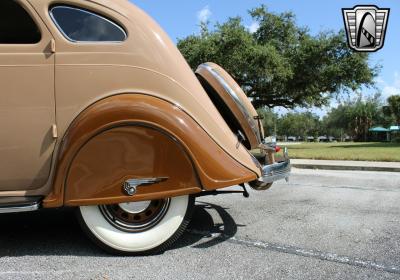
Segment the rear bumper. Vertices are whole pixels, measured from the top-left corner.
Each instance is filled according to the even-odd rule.
[[[262,168],[263,172],[263,174],[261,178],[258,179],[262,181],[262,182],[267,183],[272,183],[276,181],[284,179],[287,180],[289,179],[291,171],[291,168],[290,159],[288,158],[281,162],[277,162],[270,165],[266,165]]]
[[[262,176],[255,181],[249,183],[252,188],[258,190],[265,190],[271,187],[272,183],[277,182],[275,181],[286,179],[284,180],[288,181],[291,173],[291,168],[290,157],[289,159],[287,148],[284,148],[284,155],[282,160],[277,162],[273,161],[273,163],[266,165],[262,166]]]

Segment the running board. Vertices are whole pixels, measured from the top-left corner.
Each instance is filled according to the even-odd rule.
[[[41,205],[42,197],[34,196],[36,197],[0,197],[0,214],[3,213],[11,213],[24,212],[35,211],[39,209]]]

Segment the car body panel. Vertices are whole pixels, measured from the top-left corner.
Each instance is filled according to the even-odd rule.
[[[66,177],[65,188],[65,200],[64,205],[71,206],[84,205],[115,204],[127,201],[127,196],[131,196],[128,201],[147,200],[151,200],[196,193],[202,190],[195,170],[190,158],[179,142],[160,129],[149,124],[135,121],[126,125],[109,129],[93,137],[80,150],[70,164],[70,168]],[[161,182],[137,187],[133,196],[129,195],[122,187],[126,181],[141,178],[165,178]]]
[[[222,149],[231,155],[241,164],[257,173],[261,172],[248,155],[246,148],[241,145],[237,145],[237,138],[220,115],[187,63],[175,45],[160,27],[147,14],[127,1],[123,0],[111,1],[65,1],[61,3],[85,8],[106,16],[120,25],[127,31],[128,39],[122,43],[87,43],[79,44],[68,41],[52,22],[48,12],[50,6],[60,2],[43,0],[30,1],[47,24],[56,40],[56,87],[57,109],[57,122],[60,138],[64,135],[70,124],[84,109],[99,100],[108,96],[128,92],[137,92],[144,93],[161,98],[178,105],[193,118]]]
[[[44,201],[44,207],[58,207],[64,205],[82,205],[104,203],[112,203],[154,198],[156,196],[173,196],[192,193],[197,187],[197,191],[221,188],[255,180],[259,175],[239,163],[212,140],[196,121],[180,108],[170,102],[151,96],[139,94],[125,94],[106,98],[89,107],[73,122],[64,139],[60,150],[53,192]],[[155,146],[148,158],[139,161],[149,164],[145,166],[135,166],[126,158],[144,157],[143,151],[138,151],[135,147],[144,145],[148,147],[150,140],[146,140],[137,138],[137,132],[145,133],[145,130],[138,130],[138,126],[150,127],[162,132],[176,140],[177,146],[171,142],[163,148],[176,152],[177,156],[165,157]],[[155,176],[176,178],[143,189],[141,195],[130,197],[126,195],[121,196],[121,188],[124,182],[131,176],[135,178],[149,177],[150,173],[145,170],[153,170],[158,167],[160,173],[155,172]],[[126,150],[126,157],[116,159],[114,155],[120,149],[116,146],[112,149],[110,145],[116,145],[116,141],[124,142],[129,141],[133,149]],[[160,134],[160,145],[168,142]],[[106,142],[107,135],[115,140],[111,143]],[[150,158],[153,153],[158,153],[161,158]],[[168,169],[167,165],[177,165],[177,169]],[[182,147],[183,154],[178,154],[178,145]],[[110,162],[103,162],[103,158],[110,158]],[[188,158],[193,166],[190,172]],[[123,133],[119,130],[113,129],[124,127]],[[120,131],[119,136],[115,136],[115,131]],[[126,170],[125,176],[119,171]],[[104,172],[114,168],[114,172]],[[116,166],[122,168],[117,171]],[[110,181],[110,185],[103,184]],[[199,179],[198,183],[195,178]]]
[[[0,44],[0,86],[1,90],[0,103],[0,192],[28,190],[36,189],[45,185],[49,178],[52,156],[56,141],[53,137],[51,129],[55,121],[54,74],[54,56],[49,45],[53,37],[43,23],[37,19],[35,12],[27,2],[21,2],[23,7],[33,18],[41,32],[41,41],[35,44]]]
[[[17,172],[29,172],[36,181],[30,187],[14,186],[0,190],[0,196],[44,196],[43,207],[75,206],[116,203],[177,196],[222,188],[255,181],[266,176],[261,165],[248,150],[260,144],[261,138],[256,134],[256,123],[253,119],[257,114],[250,101],[230,75],[217,65],[210,64],[238,94],[248,113],[247,119],[237,119],[246,128],[246,120],[253,132],[245,132],[251,143],[247,149],[224,119],[175,45],[155,22],[142,11],[126,0],[66,0],[61,2],[52,0],[16,0],[26,5],[30,3],[33,16],[47,32],[41,41],[42,55],[30,59],[47,59],[40,70],[49,72],[24,72],[19,68],[14,75],[28,76],[25,83],[30,85],[34,93],[25,100],[21,97],[13,101],[26,105],[27,110],[17,113],[21,125],[31,122],[35,124],[25,130],[32,139],[24,139],[30,152],[45,156],[45,160],[39,172],[35,166],[27,165],[26,170]],[[76,7],[97,13],[121,26],[127,33],[127,39],[122,42],[72,42],[65,38],[53,21],[49,13],[50,7],[61,4]],[[140,187],[134,196],[124,193],[122,187],[127,180],[154,177],[170,178],[146,187]],[[10,123],[2,123],[9,130],[14,129],[12,116],[9,112],[5,117]],[[29,106],[38,106],[43,114],[29,115]],[[0,50],[0,55],[10,59],[14,57]],[[33,131],[36,122],[41,123],[41,130]],[[22,130],[15,130],[20,138],[26,136]],[[46,174],[40,181],[33,175]],[[21,59],[21,63],[28,63],[30,55],[26,55],[27,60]],[[15,104],[8,103],[10,112]],[[230,104],[232,111],[237,110]]]
[[[217,94],[229,108],[234,115],[229,117],[238,120],[239,124],[249,143],[249,149],[255,149],[259,147],[263,137],[263,132],[259,130],[263,128],[257,123],[256,119],[258,115],[251,102],[239,85],[236,82],[222,67],[214,63],[209,62],[200,65],[196,71],[196,74],[204,79],[214,90],[208,94]]]

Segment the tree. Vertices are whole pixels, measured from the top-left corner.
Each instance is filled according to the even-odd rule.
[[[265,136],[276,136],[277,122],[279,116],[270,109],[268,108],[262,108],[257,110],[259,116],[263,118],[262,121]]]
[[[374,126],[383,124],[383,117],[382,108],[379,95],[362,99],[361,95],[355,100],[346,102],[341,104],[336,108],[332,109],[330,113],[324,118],[325,127],[332,129],[341,130],[352,138],[357,141],[367,141],[369,129]]]
[[[393,117],[396,122],[397,125],[400,125],[400,95],[392,95],[394,96],[390,96],[387,101],[388,105],[388,109],[390,113]]]
[[[340,92],[357,89],[362,85],[369,86],[373,85],[373,80],[380,67],[370,67],[368,63],[368,54],[354,52],[348,48],[345,33],[341,31],[337,33],[331,32],[322,32],[315,36],[311,35],[307,28],[299,27],[296,23],[295,16],[289,12],[278,14],[269,12],[263,4],[261,7],[249,11],[251,17],[261,25],[255,33],[251,33],[244,25],[240,17],[231,18],[223,24],[216,24],[213,30],[209,29],[206,23],[202,23],[200,35],[192,35],[178,41],[178,47],[193,69],[203,62],[212,61],[221,65],[237,80],[257,108],[263,107],[283,106],[287,108],[293,108],[297,106],[319,106],[326,105],[330,99]]]
[[[288,136],[300,136],[304,139],[309,136],[317,136],[320,128],[320,121],[318,116],[309,112],[303,113],[289,113],[281,117],[278,121],[278,134]]]

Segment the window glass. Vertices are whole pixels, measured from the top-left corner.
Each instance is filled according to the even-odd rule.
[[[37,26],[34,21],[28,13],[20,4],[13,0],[0,0],[0,44],[31,44],[38,43],[41,38],[41,34]]]
[[[120,26],[108,19],[88,11],[73,7],[65,6],[56,6],[51,9],[50,14],[59,29],[68,40],[76,42],[120,42],[126,40],[126,33]]]

